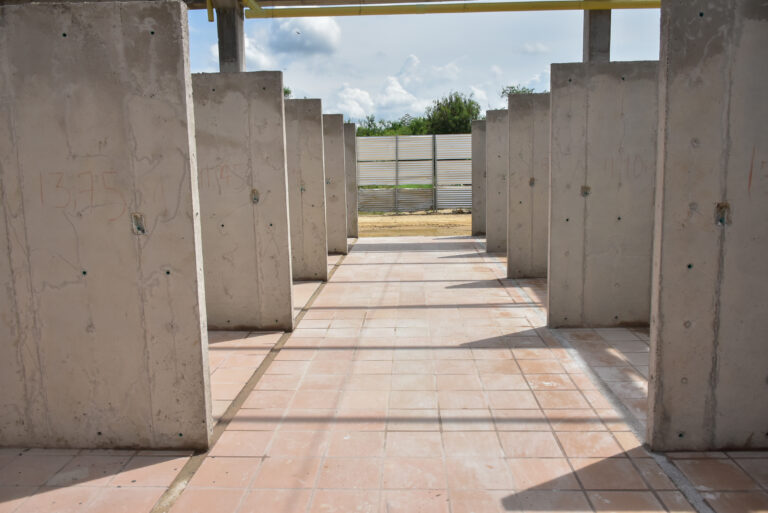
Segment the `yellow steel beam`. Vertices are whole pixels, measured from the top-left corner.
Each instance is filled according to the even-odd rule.
[[[391,15],[418,14],[502,12],[529,11],[592,10],[635,9],[660,8],[661,0],[550,0],[491,2],[426,3],[373,5],[353,5],[310,7],[274,8],[264,9],[254,0],[242,0],[246,8],[245,18],[278,18],[301,17]]]
[[[213,7],[212,0],[206,0],[206,6],[208,19],[209,23],[214,21],[214,12]]]

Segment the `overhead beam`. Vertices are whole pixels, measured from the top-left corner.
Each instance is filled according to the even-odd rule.
[[[465,13],[540,11],[587,10],[638,9],[660,8],[661,0],[590,0],[586,1],[568,0],[544,0],[517,2],[477,2],[447,3],[432,2],[413,4],[363,5],[358,2],[354,5],[315,6],[295,7],[279,7],[264,9],[254,0],[242,0],[246,7],[245,18],[278,18],[301,17],[343,16],[393,15],[416,14]],[[273,1],[273,5],[286,5],[277,3]],[[344,0],[336,0],[337,5]]]

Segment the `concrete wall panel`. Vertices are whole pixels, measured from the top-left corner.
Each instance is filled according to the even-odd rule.
[[[293,280],[327,280],[328,274],[327,264],[328,258],[326,227],[325,183],[322,112],[321,100],[316,99],[285,100],[285,111],[289,197],[289,210],[293,275]]]
[[[472,235],[485,235],[486,193],[485,189],[486,181],[486,155],[485,120],[474,120],[471,125],[472,135]]]
[[[347,237],[358,238],[358,215],[357,194],[358,190],[357,179],[357,163],[356,140],[356,125],[353,123],[344,123],[344,133],[345,155],[347,211]]]
[[[283,104],[283,81],[281,72],[255,72],[251,73],[218,73],[193,75],[197,146],[208,324],[215,329],[260,330],[291,330],[293,326],[292,285]]]
[[[654,180],[656,163],[657,115],[657,62],[652,62],[552,64],[551,83],[551,120],[550,217],[548,287],[548,322],[551,327],[576,326],[609,326],[645,324],[649,322]]]
[[[656,202],[651,333],[651,376],[649,387],[648,441],[655,450],[767,449],[768,445],[767,371],[768,365],[768,257],[768,131],[764,128],[768,113],[768,90],[766,86],[765,49],[768,45],[768,4],[754,0],[728,0],[716,3],[697,0],[681,4],[669,2],[662,4],[659,151]]]
[[[508,150],[509,140],[508,110],[488,110],[486,115],[486,244],[488,252],[506,253],[507,221],[508,172],[509,164]]]
[[[334,254],[347,254],[347,219],[345,151],[343,114],[325,114],[323,118],[323,133],[325,176],[327,234],[328,252]]]
[[[548,256],[549,176],[550,99],[548,93],[515,95],[509,97],[509,181],[508,194],[507,277],[512,278],[525,278],[546,277]]]
[[[0,6],[0,243],[0,444],[15,446],[79,447],[207,448],[211,423],[193,108],[188,56],[187,10],[183,2],[71,2]]]

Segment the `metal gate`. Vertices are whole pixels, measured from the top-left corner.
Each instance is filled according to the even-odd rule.
[[[358,195],[358,210],[365,212],[407,211],[458,208],[471,208],[471,134],[357,137]]]

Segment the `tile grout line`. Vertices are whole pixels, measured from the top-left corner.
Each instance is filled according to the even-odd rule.
[[[178,499],[217,442],[245,401],[269,367],[292,334],[292,332],[284,332],[232,402],[214,427],[208,451],[193,455],[179,472],[167,489],[161,496],[150,511],[150,513],[167,513]],[[340,267],[347,255],[342,255],[329,273],[327,281],[321,283],[297,316],[295,324],[298,325],[319,295],[332,278],[336,271]],[[356,240],[350,246],[350,251],[354,246]]]
[[[627,407],[592,369],[568,340],[555,330],[551,330],[545,326],[543,329],[547,330],[565,349],[585,374],[590,378],[597,389],[608,401],[614,408],[624,415],[624,420],[634,435],[640,440],[644,440],[643,431],[637,418],[632,414]],[[714,513],[697,489],[688,479],[669,459],[666,455],[646,450],[653,460],[657,463],[672,482],[691,504],[698,513]],[[521,292],[531,302],[530,296],[521,288]],[[536,310],[543,310],[539,306]],[[540,318],[545,317],[539,313]],[[662,503],[662,507],[668,508]]]

